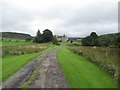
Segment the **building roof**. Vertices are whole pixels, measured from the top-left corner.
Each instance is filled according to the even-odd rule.
[[[81,39],[83,38],[77,37],[69,37],[69,40],[76,40]]]
[[[64,36],[57,36],[57,38],[62,38]]]

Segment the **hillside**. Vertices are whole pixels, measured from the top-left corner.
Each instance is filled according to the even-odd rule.
[[[2,38],[10,38],[10,39],[22,39],[22,40],[28,39],[28,38],[32,38],[32,36],[30,36],[29,34],[24,34],[24,33],[16,33],[16,32],[0,32],[0,36],[2,36]],[[2,34],[2,35],[1,35]]]
[[[108,34],[100,35],[99,38],[99,42],[101,46],[115,45],[119,42],[120,33],[111,33],[113,34]]]

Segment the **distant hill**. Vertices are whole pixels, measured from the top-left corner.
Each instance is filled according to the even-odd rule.
[[[105,34],[98,36],[101,37],[108,37],[106,36],[110,37],[113,37],[118,35],[119,34],[120,34],[120,33],[111,33],[109,34]]]
[[[120,34],[120,33],[114,33],[112,34],[108,34],[100,35],[99,38],[99,42],[101,46],[115,45],[116,44],[119,42]]]
[[[116,47],[120,47],[120,33],[114,33],[101,35],[97,36],[95,32],[92,32],[90,36],[86,36],[88,37],[82,39],[81,42],[83,46],[105,46]]]
[[[2,36],[2,38],[17,39],[19,39],[24,40],[30,38],[32,38],[32,36],[28,34],[21,33],[11,32],[0,32],[0,36]]]

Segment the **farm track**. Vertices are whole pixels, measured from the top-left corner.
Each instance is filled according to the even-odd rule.
[[[44,58],[44,52],[43,54],[39,56],[32,60],[23,67],[12,76],[7,80],[3,82],[2,87],[3,88],[17,88],[29,78],[29,77],[35,69],[39,62],[41,62]]]
[[[33,82],[31,82],[30,86],[29,84],[29,88],[68,88],[68,84],[66,82],[63,74],[59,65],[56,57],[56,53],[58,49],[54,49],[47,51],[42,54],[36,58],[31,61],[27,64],[15,74],[6,81],[3,84],[3,88],[17,88],[21,87],[21,85],[27,81],[33,73],[34,69],[35,70],[39,63],[41,63],[39,67],[38,73],[37,77],[35,77]]]
[[[56,53],[58,49],[53,49],[55,50],[51,50],[46,52],[45,51],[46,57],[42,62],[40,66],[39,73],[38,77],[34,80],[30,86],[30,88],[68,88],[68,86],[66,82],[63,74],[58,63],[58,61],[56,57]]]

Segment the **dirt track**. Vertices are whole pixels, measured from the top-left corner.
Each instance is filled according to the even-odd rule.
[[[52,49],[54,50],[50,50],[45,52],[36,58],[31,61],[27,64],[15,74],[6,81],[3,83],[2,87],[5,88],[20,88],[25,82],[29,80],[30,76],[32,75],[34,70],[36,70],[36,67],[38,67],[38,72],[37,72],[38,74],[37,75],[28,87],[31,88],[68,88],[68,84],[66,83],[65,78],[62,72],[56,56],[56,53],[58,49]],[[40,65],[38,64],[41,63]]]
[[[42,62],[39,70],[39,74],[35,81],[30,85],[30,88],[68,88],[68,86],[66,82],[63,74],[58,63],[58,61],[56,57],[56,55],[57,49],[53,49],[55,50],[52,50],[45,52],[46,57]]]

